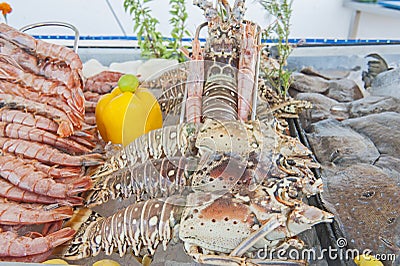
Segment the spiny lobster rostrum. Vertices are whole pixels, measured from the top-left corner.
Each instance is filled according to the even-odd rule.
[[[159,97],[164,101],[165,116],[171,110],[180,108],[182,114],[180,123],[149,132],[117,152],[91,176],[95,181],[94,189],[85,195],[87,207],[99,205],[111,199],[134,197],[137,202],[108,217],[103,217],[88,209],[79,211],[81,221],[71,220],[71,225],[79,225],[77,236],[62,250],[65,259],[79,259],[98,255],[103,249],[107,255],[116,250],[123,256],[130,247],[136,257],[151,258],[160,242],[166,250],[168,242],[182,240],[187,253],[197,262],[218,265],[259,265],[277,263],[284,265],[304,265],[304,261],[275,261],[258,259],[255,251],[267,247],[290,247],[301,248],[304,243],[295,236],[320,222],[331,222],[333,215],[303,203],[302,198],[322,192],[322,181],[315,178],[310,168],[320,167],[311,157],[311,152],[295,138],[286,135],[283,124],[272,116],[267,103],[257,94],[260,40],[260,28],[255,23],[243,20],[245,0],[237,0],[232,8],[226,0],[219,2],[216,7],[210,1],[200,0],[193,2],[204,10],[207,21],[198,28],[193,42],[191,60],[184,65],[186,80],[178,80],[172,85],[182,99],[169,101],[170,90]],[[209,34],[203,51],[198,38],[200,30],[207,25]]]

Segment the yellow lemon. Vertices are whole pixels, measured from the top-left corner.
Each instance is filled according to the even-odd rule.
[[[119,266],[121,265],[117,262],[109,259],[105,259],[98,261],[93,264],[93,266]]]
[[[132,75],[125,75],[121,77],[120,82],[123,89],[117,87],[110,93],[102,96],[97,105],[95,111],[97,127],[102,137],[106,141],[110,141],[115,144],[122,144],[125,146],[141,135],[146,133],[151,130],[157,129],[162,126],[162,114],[160,106],[152,93],[147,88],[137,88],[138,84],[137,78]]]
[[[136,89],[137,89],[139,85],[139,81],[137,77],[134,75],[130,74],[126,74],[122,76],[121,76],[119,80],[118,81],[118,86],[122,92],[124,92],[128,91],[134,93]]]
[[[377,259],[370,255],[358,255],[354,260],[355,264],[359,266],[383,266],[383,263],[378,260]]]
[[[52,259],[48,260],[42,263],[43,264],[48,264],[53,265],[51,264],[55,265],[53,264],[60,265],[67,265],[69,264],[65,261],[61,259]]]

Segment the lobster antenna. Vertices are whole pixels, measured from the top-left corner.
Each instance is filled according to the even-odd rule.
[[[232,14],[235,20],[239,22],[242,21],[246,10],[245,5],[245,0],[236,0],[234,4],[233,10]]]
[[[226,11],[226,17],[228,21],[231,16],[232,12],[232,11],[231,7],[228,1],[229,0],[218,0],[222,5],[225,9]]]
[[[258,47],[257,50],[257,59],[255,76],[255,80],[253,90],[253,103],[251,115],[251,120],[255,120],[256,118],[257,112],[256,114],[257,109],[258,91],[259,75],[260,67],[261,55],[261,51]],[[262,32],[260,26],[258,26],[257,29],[257,46],[260,47],[261,47],[261,41],[262,35],[261,37]]]

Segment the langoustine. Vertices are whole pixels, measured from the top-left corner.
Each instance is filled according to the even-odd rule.
[[[9,106],[9,108],[0,108],[0,121],[8,123],[20,124],[23,125],[44,130],[52,133],[57,134],[59,126],[53,119],[46,117],[37,113],[32,113],[20,110],[8,109],[13,106]],[[95,138],[92,133],[81,130],[82,131],[76,131],[70,136],[68,138],[88,148],[94,148],[96,144],[94,142]],[[57,118],[54,119],[57,120]]]
[[[71,50],[71,49],[61,45],[53,44],[48,43],[41,40],[37,40],[31,36],[21,32],[7,25],[8,24],[0,23],[0,37],[9,41],[19,46],[28,52],[32,54],[38,55],[43,60],[47,58],[55,61],[59,61],[64,62],[73,69],[82,69],[82,63],[78,55]]]
[[[15,60],[25,69],[31,72],[35,73],[39,73],[40,71],[39,64],[39,60],[37,57],[26,52],[20,47],[17,45],[1,37],[0,40],[0,52],[3,54],[8,54]]]
[[[14,99],[7,103],[8,98],[4,104],[19,105],[31,105],[29,112],[33,112],[34,108],[29,101],[35,101],[39,103],[52,105],[52,110],[47,110],[46,115],[51,118],[59,124],[58,134],[62,137],[70,136],[76,130],[81,128],[84,122],[85,102],[83,92],[82,63],[78,55],[70,49],[64,46],[47,43],[41,40],[37,40],[30,36],[4,24],[0,24],[0,48],[2,53],[0,57],[2,62],[0,69],[0,75],[3,82],[2,93],[19,96],[24,98],[28,101],[22,101],[21,99]],[[38,107],[43,111],[47,108],[45,107]],[[66,114],[59,114],[64,111]],[[17,100],[17,103],[12,101]]]
[[[56,198],[44,195],[39,194],[23,189],[8,182],[2,178],[0,178],[0,196],[17,202],[33,203],[48,204],[58,204],[66,206],[80,205],[83,203],[83,199],[79,197],[69,197],[64,199]]]
[[[49,105],[44,104],[40,103],[18,96],[2,93],[0,93],[0,107],[4,107],[16,109],[24,110],[51,118],[58,124],[57,133],[62,137],[71,136],[74,132],[74,127],[72,123],[66,114],[66,113],[60,110]]]
[[[18,83],[14,83],[9,81],[1,80],[0,83],[0,92],[22,97],[36,102],[52,106],[60,111],[65,113],[73,125],[76,130],[82,126],[82,122],[84,118],[83,114],[78,113],[73,110],[63,99],[57,96],[47,95],[34,90],[30,90],[29,87],[23,85]]]
[[[0,137],[7,137],[11,138],[31,141],[51,145],[51,146],[64,151],[70,154],[80,154],[89,153],[92,151],[90,149],[78,143],[71,139],[67,138],[62,138],[50,132],[40,129],[19,124],[9,123],[0,122]]]
[[[258,63],[257,57],[259,53],[260,45],[257,41],[257,32],[259,32],[258,26],[253,23],[247,22],[243,28],[243,37],[244,41],[242,44],[239,62],[240,68],[238,71],[238,95],[241,95],[238,99],[238,115],[241,120],[247,121],[249,117],[251,111],[251,106],[253,106],[253,94],[252,94],[258,85],[258,76],[257,72],[258,66],[257,61]],[[249,88],[254,88],[251,90],[247,89]]]
[[[83,89],[85,94],[85,92],[87,92],[96,93],[94,94],[101,95],[110,92],[117,84],[119,79],[123,74],[123,73],[112,71],[103,71],[99,73],[86,79],[85,84]]]
[[[60,81],[47,79],[42,76],[36,75],[25,71],[21,68],[17,62],[7,55],[0,55],[0,59],[2,63],[0,67],[0,79],[11,80],[16,82],[20,82],[36,91],[38,91],[45,95],[61,96],[66,102],[74,111],[78,117],[83,117],[84,113],[84,102],[85,102],[82,90],[78,89],[73,90]]]
[[[85,123],[92,125],[96,125],[95,108],[96,110],[97,103],[104,94],[108,93],[117,86],[119,78],[123,75],[123,73],[111,71],[103,71],[95,75],[87,78],[83,89],[84,91],[84,95],[86,100],[85,105]]]
[[[15,154],[23,156],[30,159],[35,159],[39,161],[53,165],[72,166],[93,166],[101,164],[103,162],[101,154],[91,154],[79,155],[75,156],[64,153],[48,145],[40,143],[27,141],[18,139],[4,138],[0,138],[0,147],[6,152]]]
[[[45,173],[37,170],[34,166],[27,164],[22,159],[9,155],[5,154],[0,157],[0,175],[13,184],[23,189],[39,194],[57,198],[67,198],[87,190],[91,187],[91,182],[89,178],[81,178],[78,182],[66,185],[55,181]]]
[[[69,228],[65,228],[46,236],[42,237],[32,238],[21,236],[9,231],[1,233],[0,244],[2,247],[0,254],[0,257],[9,256],[14,257],[34,255],[38,254],[43,253],[69,240],[74,234],[74,230]]]
[[[32,165],[38,170],[45,173],[54,179],[63,178],[78,178],[84,175],[84,169],[81,167],[73,167],[61,166],[53,165],[51,166],[33,159],[29,159],[21,157],[21,160],[25,161],[27,164],[31,164]]]
[[[2,248],[0,252],[0,261],[32,262],[40,262],[45,260],[50,255],[54,248],[64,243],[72,238],[75,234],[75,230],[69,228],[65,228],[44,236],[38,233],[32,233],[25,236],[21,236],[14,232],[10,231],[4,231],[0,232],[0,244]]]
[[[96,145],[96,138],[88,128],[80,130],[84,126],[85,101],[83,93],[82,64],[77,54],[70,49],[63,46],[50,44],[33,38],[4,24],[0,24],[0,43],[1,59],[0,76],[1,135],[8,138],[1,138],[0,175],[0,195],[7,198],[2,200],[1,207],[0,224],[11,224],[15,227],[32,223],[36,224],[61,222],[71,217],[72,210],[69,206],[82,205],[82,198],[76,195],[90,188],[92,181],[83,174],[87,166],[102,164],[102,156],[98,154],[89,154]],[[35,232],[22,236],[14,231],[6,231],[6,226],[1,226],[0,243],[3,248],[0,254],[0,260],[37,262],[45,260],[51,253],[53,248],[72,238],[75,230],[68,228],[40,234]],[[55,149],[46,144],[57,145]],[[70,154],[85,154],[79,157]],[[30,201],[36,204],[25,204]]]
[[[44,116],[23,111],[10,109],[4,107],[0,109],[0,121],[8,123],[15,123],[20,124],[45,130],[51,132],[56,133],[58,129],[58,125],[55,121]]]
[[[37,75],[42,75],[46,77],[56,79],[64,83],[69,87],[78,87],[82,88],[82,79],[78,71],[72,69],[65,64],[56,64],[49,60],[37,58],[36,54],[32,54],[28,52],[21,47],[14,43],[9,40],[0,37],[0,52],[3,54],[8,54],[25,70],[36,74]]]
[[[20,203],[14,202],[4,198],[0,198],[0,224],[5,225],[31,225],[49,223],[56,221],[60,221],[71,217],[73,213],[72,208],[67,206],[58,207],[56,206],[52,208],[47,205],[31,203]]]

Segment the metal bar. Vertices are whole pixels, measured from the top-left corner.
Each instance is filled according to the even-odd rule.
[[[119,27],[124,35],[124,36],[128,36],[127,35],[122,25],[122,24],[118,18],[118,17],[115,12],[112,6],[109,1],[110,0],[105,0],[111,12]]]
[[[38,22],[40,23],[36,23],[28,25],[27,25],[19,29],[22,32],[24,32],[28,30],[40,27],[49,26],[59,26],[68,28],[73,30],[75,34],[74,43],[73,49],[76,54],[78,49],[78,48],[79,32],[77,28],[71,24],[63,22]]]
[[[396,45],[400,44],[400,39],[335,39],[308,38],[303,39],[296,38],[292,39],[289,39],[287,43],[296,44],[298,48],[304,47],[325,46],[350,46],[373,45]],[[116,40],[129,41],[136,41],[138,40],[137,36],[80,36],[79,40],[92,41],[112,41]],[[64,35],[32,35],[36,38],[41,39],[45,39],[52,40],[50,39],[61,40],[70,40],[74,36]],[[275,42],[271,40],[261,40],[261,43],[269,43],[274,44]],[[193,38],[183,38],[182,41],[185,42],[191,42]],[[205,43],[205,38],[199,38],[200,43]],[[164,38],[169,40],[173,40],[173,38]]]
[[[355,10],[352,15],[350,23],[349,31],[348,35],[348,39],[356,39],[357,34],[359,26],[360,17],[361,15],[361,11],[359,10]]]

